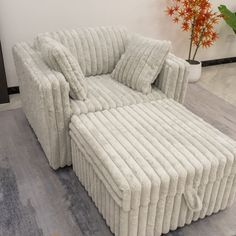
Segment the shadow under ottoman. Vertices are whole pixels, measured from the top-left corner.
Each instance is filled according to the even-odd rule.
[[[185,225],[230,206],[233,202],[236,189],[236,143],[231,139],[189,111],[178,103],[171,100],[166,99],[159,101],[128,106],[104,111],[73,116],[70,125],[73,169],[88,192],[113,233],[120,236],[153,235],[157,236]]]

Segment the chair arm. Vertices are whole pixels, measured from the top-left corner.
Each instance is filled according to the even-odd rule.
[[[185,102],[184,101],[187,89],[188,80],[189,66],[187,62],[182,59],[177,57],[172,54],[169,54],[164,64],[160,74],[156,82],[156,86],[164,93],[165,93],[168,98],[171,98],[181,103]]]
[[[68,165],[71,165],[71,158],[69,132],[69,124],[71,113],[69,95],[69,86],[62,74],[55,71],[50,70],[41,58],[40,54],[36,51],[27,43],[21,43],[13,46],[13,53],[17,74],[19,78],[20,88],[20,92],[22,101],[23,109],[29,122],[33,129],[48,159],[50,165],[54,169]]]

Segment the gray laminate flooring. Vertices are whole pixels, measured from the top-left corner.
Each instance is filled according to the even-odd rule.
[[[112,235],[99,213],[84,189],[80,184],[70,167],[55,172],[49,166],[42,150],[38,142],[21,109],[14,110],[0,112],[0,236],[98,236],[110,236]],[[200,116],[213,125],[236,140],[236,108],[219,98],[203,89],[197,85],[190,85],[186,101],[186,106],[195,113]],[[184,227],[168,234],[168,236],[236,236],[236,203],[232,208]]]

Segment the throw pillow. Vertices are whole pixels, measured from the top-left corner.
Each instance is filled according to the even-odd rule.
[[[67,48],[60,43],[53,39],[44,36],[37,39],[40,45],[41,52],[44,60],[48,66],[52,69],[62,73],[69,84],[70,88],[70,95],[73,99],[84,100],[87,98],[87,85],[85,80],[84,75],[78,62],[77,61]]]
[[[120,59],[112,73],[112,77],[118,81],[128,86],[145,94],[150,93],[152,88],[152,84],[156,79],[161,70],[162,67],[171,46],[170,42],[151,39],[136,35],[130,41],[125,52]]]

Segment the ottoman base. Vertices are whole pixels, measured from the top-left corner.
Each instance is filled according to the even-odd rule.
[[[113,233],[117,236],[159,236],[184,225],[205,217],[231,206],[235,197],[236,187],[236,148],[236,143],[232,140],[174,101],[168,100],[164,100],[156,102],[134,105],[100,112],[90,113],[72,117],[70,127],[73,168],[80,181],[87,191]]]
[[[71,143],[72,151],[73,169],[82,185],[84,186],[89,195],[92,199],[99,211],[105,220],[107,225],[110,227],[111,232],[117,235],[126,235],[129,233],[127,232],[129,221],[129,212],[122,209],[121,204],[112,198],[111,194],[107,191],[106,187],[101,179],[98,175],[94,170],[93,166],[88,154],[84,155],[82,151],[77,146],[76,142],[72,137]]]
[[[160,215],[165,214],[170,217],[164,217],[164,222],[156,222],[155,236],[167,233],[185,225],[211,215],[225,209],[233,204],[236,190],[236,180],[235,176],[229,176],[213,183],[208,183],[207,185],[199,186],[198,193],[203,203],[202,211],[194,213],[189,210],[181,194],[178,194],[173,197],[168,197],[165,199],[160,199],[160,206],[163,206],[163,202],[165,202],[165,207],[156,208]],[[124,230],[129,228],[129,212],[125,212],[119,204],[117,204],[108,191],[102,181],[94,170],[89,155],[80,150],[77,146],[75,136],[74,138],[72,133],[71,143],[72,147],[72,153],[73,169],[82,185],[83,185],[109,227],[112,233],[116,235],[128,235],[128,230]],[[167,214],[170,209],[176,214],[173,215]],[[152,234],[147,228],[147,236]]]

